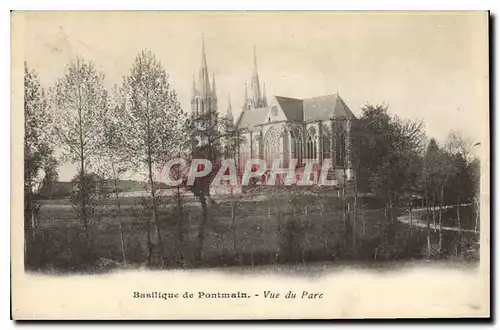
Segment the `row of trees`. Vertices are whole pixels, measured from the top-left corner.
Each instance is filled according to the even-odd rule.
[[[390,246],[394,237],[395,215],[394,209],[403,207],[408,209],[411,224],[412,210],[418,207],[426,209],[425,216],[433,216],[433,230],[439,230],[438,253],[442,247],[442,229],[443,207],[447,205],[455,205],[457,209],[456,226],[461,228],[460,215],[460,205],[468,203],[473,203],[479,192],[479,159],[472,154],[473,148],[479,144],[457,131],[450,132],[445,142],[439,145],[435,139],[426,137],[423,122],[410,119],[403,120],[396,115],[391,115],[385,105],[374,106],[369,104],[362,109],[362,114],[359,119],[353,122],[351,140],[347,150],[355,174],[354,183],[354,194],[352,202],[354,208],[352,226],[356,226],[358,192],[369,192],[375,194],[386,211],[385,228],[385,243]],[[430,250],[430,235],[428,234],[428,252]],[[355,235],[353,235],[353,244],[355,244]],[[428,232],[431,230],[429,221]],[[439,209],[438,216],[435,208]]]
[[[107,91],[104,85],[104,75],[96,70],[95,65],[80,58],[71,62],[65,74],[46,92],[40,85],[36,72],[25,65],[25,213],[26,242],[33,248],[34,237],[36,233],[36,214],[39,207],[34,201],[34,193],[40,190],[41,186],[46,188],[57,179],[55,148],[62,151],[61,162],[78,164],[78,173],[73,181],[72,201],[82,225],[89,251],[92,251],[92,223],[95,212],[95,200],[102,191],[96,194],[96,178],[107,180],[117,201],[117,217],[120,224],[120,234],[123,247],[122,215],[118,193],[119,182],[125,173],[135,173],[144,174],[149,196],[144,205],[149,211],[147,230],[148,259],[150,263],[154,247],[159,248],[159,254],[163,255],[163,237],[158,216],[159,184],[156,175],[170,159],[181,157],[187,159],[193,156],[215,159],[227,151],[227,146],[234,144],[234,128],[231,123],[223,118],[217,119],[217,113],[202,114],[199,119],[188,116],[182,110],[175,91],[170,84],[166,70],[150,51],[144,50],[138,54],[128,75],[124,77],[122,83]],[[197,259],[201,259],[205,226],[208,215],[207,204],[210,181],[199,180],[190,189],[199,199],[202,206],[205,220],[200,224]],[[202,148],[196,147],[201,132],[208,143]],[[179,215],[181,211],[180,192],[177,188]],[[204,129],[200,130],[199,124],[202,120],[205,124]],[[126,264],[126,256],[123,248],[123,257]],[[36,182],[41,177],[43,182]]]
[[[96,70],[94,64],[78,58],[70,64],[64,76],[46,91],[40,85],[36,72],[25,66],[25,164],[25,216],[26,252],[36,250],[38,204],[34,194],[50,188],[57,179],[58,158],[54,150],[61,150],[60,161],[79,164],[71,199],[83,228],[88,251],[92,251],[94,239],[92,229],[102,192],[96,181],[105,180],[116,200],[116,210],[113,214],[119,224],[123,262],[127,264],[119,191],[119,183],[126,173],[134,172],[144,174],[148,196],[143,203],[146,221],[147,259],[151,263],[155,248],[160,256],[165,256],[161,221],[159,215],[160,200],[159,185],[155,173],[173,158],[203,158],[211,160],[214,165],[212,173],[218,172],[219,158],[235,156],[243,139],[232,123],[215,112],[201,114],[199,118],[190,117],[182,110],[174,90],[169,82],[167,72],[151,52],[144,50],[137,55],[131,69],[120,84],[108,90],[104,85],[104,75]],[[385,242],[389,246],[394,235],[395,218],[392,209],[402,206],[414,209],[417,198],[436,220],[436,205],[441,206],[438,218],[441,224],[442,206],[452,204],[458,206],[471,201],[478,191],[478,161],[470,155],[473,145],[470,140],[455,132],[441,145],[425,136],[423,122],[403,119],[388,113],[386,106],[365,105],[360,118],[352,122],[351,137],[345,151],[355,174],[352,194],[347,194],[345,184],[342,194],[343,223],[350,229],[353,247],[356,246],[356,230],[358,214],[358,195],[362,192],[371,192],[377,196],[386,209]],[[189,189],[198,199],[202,210],[196,241],[195,260],[200,263],[209,216],[211,176],[197,179]],[[183,209],[180,187],[176,189],[177,246],[182,246],[184,239]],[[236,202],[231,185],[232,231],[236,232]],[[179,179],[185,174],[175,167],[170,175]],[[352,205],[353,209],[348,222],[348,205]],[[204,141],[201,147],[194,147],[199,139]]]

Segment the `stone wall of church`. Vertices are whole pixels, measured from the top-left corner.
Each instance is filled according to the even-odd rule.
[[[336,168],[337,177],[342,178],[345,172],[347,179],[352,179],[351,165],[349,161],[348,148],[350,129],[351,125],[350,120],[326,120],[308,123],[273,123],[261,126],[253,131],[242,134],[242,142],[240,146],[240,167],[242,171],[247,160],[253,158],[264,159],[268,167],[272,166],[274,160],[279,159],[281,168],[289,166],[290,159],[297,159],[299,167],[304,159],[314,159],[321,163],[326,159],[331,159],[330,164]],[[345,164],[343,162],[345,158],[347,160]]]

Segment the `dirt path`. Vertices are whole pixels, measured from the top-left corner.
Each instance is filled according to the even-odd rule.
[[[433,223],[429,223],[426,221],[421,219],[419,215],[416,215],[414,212],[426,211],[426,208],[416,209],[412,210],[413,215],[412,216],[412,225],[418,227],[423,228],[427,228],[428,224],[431,229],[439,230],[440,227],[439,224],[434,225]],[[409,214],[398,216],[397,220],[403,223],[410,225]],[[458,227],[442,226],[441,229],[444,230],[454,231],[459,232],[460,230]],[[468,229],[462,229],[462,232],[478,233],[474,230]],[[452,208],[457,206],[443,206],[442,209],[447,209]],[[472,204],[463,204],[459,206],[468,206]]]

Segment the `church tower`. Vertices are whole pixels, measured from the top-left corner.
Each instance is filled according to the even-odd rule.
[[[208,137],[214,128],[216,129],[218,121],[217,118],[217,99],[215,79],[215,74],[212,75],[212,83],[211,85],[208,70],[205,49],[204,39],[202,34],[201,61],[201,65],[198,74],[198,78],[197,82],[194,73],[193,76],[193,80],[191,104],[191,114],[195,120],[194,120],[197,130],[194,137],[193,149],[207,145],[209,140]]]
[[[263,96],[261,93],[260,84],[257,65],[257,60],[256,53],[254,45],[253,51],[254,59],[253,70],[253,74],[251,79],[250,90],[250,96],[248,96],[246,84],[245,85],[245,103],[243,107],[245,111],[246,110],[267,107],[267,102],[265,94],[265,86]]]
[[[198,75],[198,83],[197,85],[193,74],[193,86],[191,104],[192,115],[197,116],[201,116],[209,114],[216,116],[217,112],[217,99],[215,83],[215,75],[212,76],[212,87],[210,84],[207,63],[205,49],[204,39],[202,34],[201,64]]]

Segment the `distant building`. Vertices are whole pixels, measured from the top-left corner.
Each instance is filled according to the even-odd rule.
[[[287,167],[291,159],[298,159],[298,167],[302,166],[302,159],[315,159],[321,165],[325,159],[331,159],[331,163],[339,180],[343,177],[344,171],[348,180],[352,178],[352,167],[349,161],[348,148],[351,123],[356,117],[343,100],[338,93],[312,98],[298,99],[281,96],[272,96],[267,100],[265,89],[265,84],[261,85],[258,74],[256,53],[254,47],[254,61],[249,94],[245,83],[245,101],[242,107],[242,111],[235,122],[236,128],[240,130],[242,139],[239,149],[238,166],[242,170],[247,159],[254,158],[260,158],[265,160],[268,167],[272,166],[274,160],[279,159],[282,167]],[[217,100],[214,77],[211,86],[209,82],[204,44],[202,40],[202,63],[199,73],[198,85],[193,81],[192,111],[196,114],[204,113],[210,110],[217,110]],[[226,117],[233,121],[233,114],[230,99],[227,106]]]

